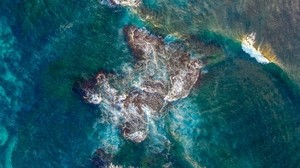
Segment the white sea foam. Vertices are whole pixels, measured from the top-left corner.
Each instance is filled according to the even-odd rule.
[[[115,165],[111,163],[108,167],[109,168],[124,168],[122,166],[116,165]]]
[[[99,0],[100,4],[108,5],[111,6],[118,5],[130,7],[138,7],[140,5],[141,1],[139,0]]]
[[[102,100],[101,95],[100,93],[95,93],[87,92],[87,95],[83,98],[88,99],[86,100],[93,104],[100,104]]]
[[[257,49],[254,47],[256,35],[255,33],[251,33],[251,34],[244,37],[242,41],[242,48],[244,51],[245,52],[251,56],[249,57],[255,58],[257,62],[264,64],[266,64],[270,62],[267,58],[265,58],[259,49]]]

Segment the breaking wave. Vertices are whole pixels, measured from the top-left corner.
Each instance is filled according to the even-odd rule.
[[[251,33],[251,34],[244,37],[242,41],[242,48],[244,51],[245,52],[251,56],[249,57],[255,58],[257,62],[264,64],[267,64],[271,62],[266,58],[263,55],[259,49],[257,49],[254,47],[256,35],[255,33]]]

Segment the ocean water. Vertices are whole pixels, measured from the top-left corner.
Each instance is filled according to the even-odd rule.
[[[126,167],[286,167],[300,167],[300,134],[299,47],[299,2],[295,0],[279,1],[243,1],[143,0],[140,7],[112,6],[105,1],[87,0],[80,1],[36,0],[1,0],[0,5],[0,160],[0,168],[23,168],[97,167],[93,161],[94,153],[97,149],[103,149],[112,155],[111,164]],[[152,118],[149,122],[149,133],[144,142],[136,143],[126,140],[122,135],[119,127],[111,123],[110,118],[97,106],[86,103],[76,90],[77,83],[93,78],[100,70],[123,76],[124,66],[135,64],[135,59],[128,46],[122,30],[127,24],[147,29],[152,34],[161,36],[168,45],[177,41],[185,44],[192,57],[203,59],[205,66],[198,81],[187,97],[169,104],[161,116]],[[267,64],[261,64],[244,52],[241,45],[241,37],[256,32],[256,48],[260,45],[262,53],[274,54],[276,59]]]

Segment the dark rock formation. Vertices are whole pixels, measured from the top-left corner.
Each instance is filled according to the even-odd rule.
[[[162,38],[150,34],[148,31],[131,26],[125,28],[124,31],[128,40],[129,45],[136,57],[138,57],[141,66],[137,67],[140,69],[146,70],[149,72],[143,77],[155,78],[159,78],[158,85],[160,82],[161,86],[157,88],[157,85],[153,85],[152,89],[148,84],[147,90],[160,92],[162,93],[166,93],[165,100],[168,101],[174,101],[187,96],[190,90],[197,80],[199,76],[199,72],[202,65],[200,61],[196,60],[191,60],[189,54],[183,50],[180,46],[172,45],[168,45],[164,44]],[[145,83],[149,83],[147,80]],[[164,90],[160,89],[164,88]]]
[[[148,122],[153,116],[157,116],[161,113],[164,106],[169,103],[188,96],[191,89],[194,85],[198,78],[200,73],[200,69],[202,65],[200,61],[191,59],[189,53],[184,50],[179,44],[165,44],[161,37],[152,35],[147,31],[143,29],[139,29],[133,26],[127,26],[124,30],[129,46],[133,54],[136,58],[136,63],[129,75],[123,79],[116,78],[115,75],[110,75],[103,73],[99,73],[94,79],[87,83],[83,89],[85,93],[83,97],[89,102],[93,104],[98,104],[115,117],[114,124],[119,124],[121,128],[123,136],[127,139],[138,143],[142,141],[147,137],[148,131]],[[115,85],[125,86],[128,90],[114,88]]]

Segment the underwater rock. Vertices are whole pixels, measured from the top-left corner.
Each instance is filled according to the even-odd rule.
[[[113,155],[107,153],[103,150],[101,149],[97,149],[95,153],[93,154],[92,159],[93,164],[95,168],[104,168],[109,167],[110,163],[111,164],[113,157]]]
[[[163,38],[150,34],[146,29],[139,29],[133,26],[126,26],[124,31],[129,47],[137,60],[130,75],[120,78],[115,75],[108,74],[101,72],[92,79],[85,82],[82,86],[83,93],[82,96],[88,103],[100,105],[104,112],[110,113],[117,119],[113,120],[114,124],[118,124],[121,129],[122,135],[127,139],[137,143],[141,142],[147,137],[148,131],[148,121],[149,117],[160,115],[165,105],[171,102],[187,97],[191,89],[198,79],[202,65],[201,60],[191,59],[189,53],[183,49],[181,45],[175,43],[165,44]],[[125,87],[120,89],[120,86]]]

